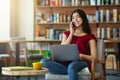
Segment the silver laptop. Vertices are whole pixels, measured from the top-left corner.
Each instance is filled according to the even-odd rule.
[[[80,60],[80,58],[78,48],[76,44],[69,44],[65,45],[52,45],[50,46],[51,52],[51,57],[53,60],[62,61],[67,61]]]

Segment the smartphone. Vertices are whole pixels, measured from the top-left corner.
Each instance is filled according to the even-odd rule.
[[[74,23],[72,22],[73,27],[76,27]]]

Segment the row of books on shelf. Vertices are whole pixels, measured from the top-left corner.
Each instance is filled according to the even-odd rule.
[[[48,22],[55,22],[53,23],[64,22],[70,22],[70,15],[66,14],[55,13],[51,15],[50,16],[50,21]]]
[[[35,40],[43,40],[41,39],[46,40],[44,39],[51,40],[62,40],[62,33],[66,30],[64,29],[58,29],[48,28],[50,29],[46,29],[46,34],[42,35],[39,35],[35,37]]]
[[[97,38],[101,38],[108,39],[120,40],[120,28],[112,28],[106,27],[108,28],[97,28]]]
[[[47,29],[46,38],[50,40],[62,40],[62,33],[66,30],[64,29],[55,29],[49,28],[51,29]]]
[[[37,0],[37,5],[44,6],[76,6],[81,5],[82,6],[95,5],[119,5],[120,4],[120,0]]]
[[[110,52],[119,53],[120,51],[120,43],[105,43],[105,52]],[[116,53],[116,55],[117,55],[117,54]]]
[[[120,20],[120,9],[114,9],[108,10],[109,9],[105,10],[96,10],[95,14],[96,20],[96,22],[119,22]]]
[[[87,14],[88,21],[91,23],[98,22],[119,22],[120,20],[120,9],[110,9],[112,10],[106,9],[108,10],[96,10],[94,14]],[[55,23],[64,22],[70,22],[70,15],[68,14],[55,13],[51,14],[47,19],[45,19],[38,14],[37,13],[35,21],[38,22],[44,23],[45,22],[51,22]],[[41,14],[45,16],[44,14],[40,13]]]

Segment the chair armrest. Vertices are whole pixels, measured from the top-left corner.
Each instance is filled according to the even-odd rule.
[[[105,64],[105,61],[100,60],[96,59],[92,59],[92,63],[96,63],[94,64],[98,63]]]
[[[98,63],[99,63],[103,65],[103,68],[105,68],[105,63],[106,65],[105,61],[98,60],[96,59],[92,59],[91,69],[91,73],[92,71],[93,73],[94,74],[97,62]]]
[[[94,59],[92,60],[91,69],[91,76],[92,80],[95,80],[95,72],[96,64],[99,63],[103,65],[103,74],[104,76],[106,72],[104,71],[105,67],[105,63],[106,65],[105,61],[97,60],[98,59]]]

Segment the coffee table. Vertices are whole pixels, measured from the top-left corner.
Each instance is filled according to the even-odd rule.
[[[12,71],[2,69],[2,75],[8,76],[9,80],[13,80],[13,77],[16,76],[28,76],[28,80],[30,80],[30,76],[34,76],[35,78],[35,80],[38,80],[38,76],[40,75],[44,75],[44,80],[45,80],[45,74],[48,73],[48,69],[47,68],[43,68],[40,70],[33,70],[35,69],[30,70],[26,70]]]

